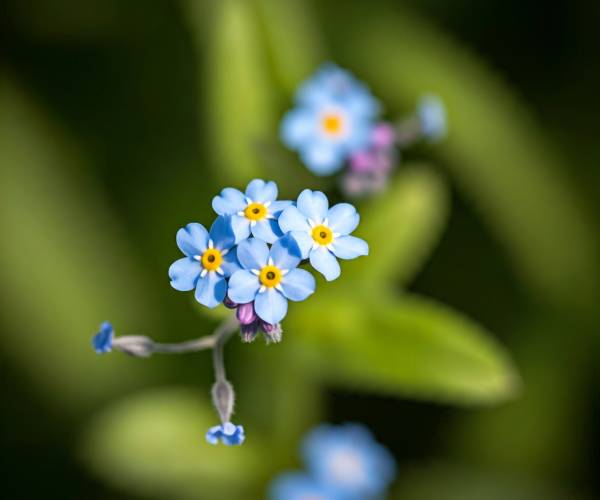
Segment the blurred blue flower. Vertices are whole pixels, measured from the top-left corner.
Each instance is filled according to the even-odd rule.
[[[427,94],[420,98],[417,107],[417,114],[420,124],[422,135],[431,142],[435,142],[444,138],[447,134],[447,119],[445,106],[442,100],[437,95]]]
[[[309,258],[311,265],[329,281],[336,279],[341,274],[340,266],[336,258],[347,259],[353,259],[359,256],[368,255],[368,245],[364,240],[349,235],[358,225],[360,218],[355,208],[347,203],[340,203],[329,209],[329,203],[327,198],[322,192],[305,189],[299,196],[296,204],[285,209],[279,219],[279,225],[283,231],[290,234],[298,244],[302,258]]]
[[[209,233],[200,223],[191,223],[178,231],[176,237],[178,248],[187,256],[174,262],[169,269],[169,275],[172,287],[180,291],[189,291],[195,288],[195,297],[198,302],[210,308],[214,308],[224,300],[227,290],[227,277],[240,268],[236,256],[235,240],[230,217],[219,216],[213,224]]]
[[[290,205],[291,201],[277,201],[278,189],[274,181],[266,182],[260,179],[254,179],[248,185],[244,193],[234,188],[226,188],[221,191],[220,195],[213,198],[212,205],[217,215],[231,215],[232,226],[237,242],[247,239],[251,234],[256,238],[272,243],[283,234],[277,223],[277,219],[283,209]]]
[[[379,103],[371,94],[366,86],[355,79],[352,74],[332,64],[326,64],[299,88],[296,97],[296,107],[285,114],[282,121],[280,132],[283,142],[290,148],[299,152],[303,161],[312,172],[318,175],[328,175],[340,169],[350,154],[364,148],[368,145],[372,127],[380,111]]]
[[[237,248],[237,256],[243,269],[236,272],[230,278],[228,295],[231,300],[238,303],[246,303],[254,301],[254,308],[257,315],[265,322],[275,325],[285,317],[288,305],[286,300],[302,301],[315,291],[315,281],[313,276],[308,272],[297,267],[301,260],[301,252],[295,240],[288,234],[275,241],[270,250],[265,242],[259,239],[251,238],[241,242]]]
[[[305,440],[302,449],[305,462],[309,471],[318,482],[345,494],[350,498],[364,499],[376,497],[383,494],[392,482],[396,474],[396,468],[394,460],[388,450],[375,441],[369,430],[359,424],[347,424],[342,426],[322,425],[311,431]]]
[[[325,484],[320,483],[308,475],[301,473],[284,473],[276,478],[270,485],[268,498],[271,500],[347,500],[347,496],[333,488]]]
[[[243,426],[233,424],[230,422],[227,423],[211,427],[206,434],[206,440],[211,444],[216,445],[220,441],[226,445],[230,446],[243,444],[245,437]]]
[[[94,336],[92,340],[92,344],[97,354],[101,354],[111,352],[112,348],[112,344],[114,336],[114,330],[111,323],[105,320],[100,326],[99,332]]]

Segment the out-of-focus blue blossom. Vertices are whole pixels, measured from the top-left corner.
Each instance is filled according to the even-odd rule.
[[[301,473],[284,473],[276,478],[270,485],[268,498],[271,500],[348,500],[347,496],[337,490],[317,481],[308,475]]]
[[[417,106],[417,114],[420,124],[421,131],[424,137],[433,143],[442,139],[447,135],[447,118],[445,106],[441,98],[435,95],[428,94],[421,97]]]
[[[211,444],[216,445],[219,441],[228,446],[239,445],[243,443],[245,439],[244,428],[240,425],[236,425],[228,421],[227,423],[211,427],[206,434],[206,440]]]
[[[326,64],[312,77],[299,87],[296,97],[296,107],[285,114],[281,124],[281,138],[288,147],[299,152],[302,160],[311,171],[318,175],[329,175],[342,168],[349,155],[368,146],[372,127],[380,111],[379,103],[371,94],[366,86],[358,81],[348,72],[332,64]]]
[[[265,242],[259,239],[251,238],[241,242],[237,248],[237,257],[243,269],[236,272],[230,277],[228,297],[236,303],[248,303],[254,301],[254,309],[259,318],[266,322],[274,325],[280,322],[286,315],[288,305],[286,300],[302,301],[315,291],[315,281],[313,276],[305,270],[296,268],[301,260],[301,253],[297,243],[290,235],[286,235],[275,241],[270,250]]]
[[[187,256],[174,262],[169,269],[169,275],[172,287],[180,291],[189,291],[195,289],[195,297],[198,302],[208,307],[213,308],[222,303],[227,293],[227,277],[240,268],[236,258],[235,238],[232,228],[231,217],[219,215],[213,224],[209,232],[200,223],[191,223],[178,231],[176,237],[178,248]]]
[[[328,198],[321,191],[313,191],[306,189],[299,196],[296,204],[285,209],[279,219],[279,225],[283,231],[290,234],[296,241],[300,249],[302,258],[309,258],[311,265],[329,281],[336,279],[341,274],[340,266],[336,258],[347,259],[353,259],[359,256],[368,255],[368,245],[364,240],[350,235],[358,225],[360,218],[355,208],[347,203],[341,203],[329,208]]]
[[[277,219],[283,209],[290,205],[291,201],[277,201],[278,189],[275,182],[266,182],[260,179],[254,179],[247,186],[245,193],[233,188],[226,188],[221,191],[220,195],[213,198],[212,205],[217,214],[231,216],[232,227],[236,238],[237,243],[246,239],[251,235],[268,243],[272,243],[283,234],[277,223]]]
[[[99,332],[94,336],[92,340],[92,344],[97,354],[101,354],[111,352],[114,335],[114,330],[111,323],[105,320],[100,326]]]
[[[348,424],[341,426],[322,425],[310,432],[303,444],[302,452],[306,464],[309,471],[318,482],[347,495],[351,498],[363,499],[376,497],[383,494],[390,485],[396,474],[396,468],[394,460],[388,450],[374,440],[373,436],[365,427],[355,424]]]

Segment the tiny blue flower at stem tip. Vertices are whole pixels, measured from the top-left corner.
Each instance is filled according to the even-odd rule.
[[[216,213],[220,215],[227,215],[231,217],[232,228],[238,243],[246,239],[251,235],[268,243],[272,243],[283,235],[276,221],[283,209],[290,205],[291,201],[277,201],[278,190],[277,186],[273,181],[266,182],[260,179],[254,179],[248,184],[244,193],[236,189],[228,187],[222,190],[219,196],[213,197],[212,206]]]
[[[100,325],[99,332],[94,336],[92,340],[92,344],[97,354],[107,353],[112,351],[112,345],[114,337],[114,330],[110,322],[106,321]]]
[[[368,245],[364,240],[350,235],[359,224],[360,217],[355,208],[347,203],[337,204],[330,208],[327,197],[321,191],[313,191],[306,189],[299,195],[296,205],[286,208],[279,219],[281,229],[292,236],[298,244],[302,258],[309,258],[311,265],[329,281],[336,279],[341,273],[340,266],[336,258],[351,259],[368,255],[369,249]]]
[[[226,445],[230,446],[237,445],[241,445],[245,439],[245,435],[243,426],[234,424],[230,422],[227,422],[223,424],[211,427],[206,434],[206,439],[208,443],[215,445],[221,442]]]
[[[228,295],[231,300],[237,303],[248,303],[254,301],[254,309],[258,317],[264,321],[273,325],[279,323],[286,315],[288,306],[287,300],[302,301],[315,291],[315,279],[309,272],[297,268],[301,260],[301,252],[295,240],[288,234],[275,241],[270,250],[264,241],[255,238],[251,238],[242,242],[238,246],[237,256],[242,269],[234,273],[230,278]]]
[[[286,113],[281,123],[280,133],[282,141],[291,149],[298,151],[307,168],[317,175],[329,175],[342,168],[349,155],[364,148],[368,145],[374,123],[380,111],[379,103],[371,94],[366,86],[359,82],[348,72],[332,64],[327,64],[300,87],[296,95],[296,107]]]
[[[218,216],[214,222],[209,232],[200,223],[191,223],[178,231],[176,238],[177,244],[185,257],[174,262],[169,269],[169,275],[172,287],[179,291],[189,291],[195,289],[195,297],[198,302],[210,308],[214,308],[224,301],[227,291],[227,278],[239,268],[236,255],[235,238],[232,227],[231,217],[225,216]]]

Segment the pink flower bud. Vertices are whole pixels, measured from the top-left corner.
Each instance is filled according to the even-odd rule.
[[[241,325],[248,325],[254,322],[257,318],[256,314],[255,314],[253,302],[244,304],[240,304],[237,309],[236,316]]]

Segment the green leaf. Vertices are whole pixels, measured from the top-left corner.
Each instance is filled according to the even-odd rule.
[[[267,38],[271,58],[279,81],[289,95],[293,94],[299,83],[313,72],[317,66],[325,61],[326,53],[321,35],[317,28],[317,23],[313,16],[311,5],[301,0],[258,0],[257,4],[263,20],[263,25]]]
[[[177,388],[162,388],[144,392],[115,403],[108,407],[91,422],[83,438],[82,455],[84,459],[99,476],[117,487],[140,494],[161,498],[182,498],[193,499],[216,498],[242,498],[255,486],[264,468],[268,465],[259,436],[250,431],[243,446],[214,446],[206,442],[204,437],[208,428],[218,423],[215,413],[208,402],[199,397],[197,389]]]
[[[40,395],[62,410],[81,410],[109,393],[139,384],[145,372],[122,357],[97,357],[89,342],[102,320],[111,319],[119,332],[134,327],[144,329],[158,322],[154,299],[119,228],[96,188],[86,176],[87,166],[54,123],[47,119],[15,82],[6,77],[0,77],[0,231],[4,239],[0,249],[0,311],[4,328],[0,340],[3,349],[41,389]]]
[[[344,262],[344,281],[356,278],[361,287],[380,286],[385,282],[389,284],[400,282],[407,284],[421,267],[439,240],[446,222],[449,206],[447,189],[441,177],[424,164],[402,165],[400,171],[385,193],[361,208],[361,223],[356,234],[368,241],[370,250],[369,257]]]
[[[371,84],[376,94],[396,113],[412,110],[419,94],[430,91],[439,94],[447,104],[449,115],[449,134],[447,140],[435,146],[458,183],[506,247],[518,271],[538,297],[575,306],[596,304],[600,288],[600,271],[596,260],[598,240],[576,194],[560,173],[567,170],[553,146],[544,136],[525,106],[493,72],[452,39],[408,10],[397,13],[373,5],[366,14],[360,3],[348,4],[346,30],[336,30],[331,36],[340,36],[337,45],[342,54],[340,62],[349,61],[361,77]]]
[[[206,88],[198,89],[202,92],[200,115],[207,118],[203,128],[209,132],[208,138],[218,178],[223,182],[233,182],[237,185],[261,175],[262,169],[257,159],[256,145],[265,137],[271,137],[274,133],[276,116],[273,106],[273,90],[267,75],[266,63],[255,13],[250,2],[242,0],[217,0],[206,5],[202,2],[188,1],[188,17],[198,44],[198,50],[201,57],[201,76]]]
[[[484,329],[466,317],[442,305],[415,296],[403,296],[398,299],[372,294],[363,295],[359,289],[310,300],[295,309],[287,321],[289,328],[294,330],[299,352],[330,380],[356,388],[361,387],[380,392],[465,404],[494,403],[514,396],[518,383],[518,378],[504,351]]]

